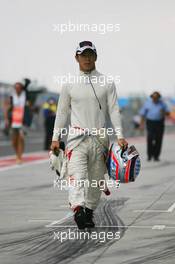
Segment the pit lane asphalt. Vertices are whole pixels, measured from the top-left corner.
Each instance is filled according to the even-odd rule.
[[[105,263],[128,264],[141,264],[145,263],[150,264],[175,264],[175,160],[174,156],[175,150],[175,135],[169,135],[164,138],[163,150],[160,162],[146,162],[146,148],[144,139],[134,139],[130,142],[136,145],[141,155],[142,161],[142,168],[140,176],[135,183],[125,184],[121,184],[119,189],[113,188],[111,196],[107,197],[103,196],[100,204],[95,213],[96,232],[120,232],[120,240],[111,239],[101,243],[99,237],[95,240],[90,239],[80,240],[66,240],[61,243],[58,239],[54,239],[54,232],[65,231],[70,227],[71,231],[76,231],[76,229],[67,204],[67,192],[53,187],[54,174],[49,168],[48,161],[35,162],[22,165],[13,169],[8,169],[0,170],[0,253],[0,263],[5,264],[24,264],[46,263],[50,264],[65,263],[101,264]]]

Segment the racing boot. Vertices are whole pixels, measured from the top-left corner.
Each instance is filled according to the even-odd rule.
[[[89,228],[94,228],[95,227],[95,223],[93,221],[93,210],[86,207],[85,209],[86,223],[86,227]]]
[[[74,219],[77,225],[80,230],[84,229],[86,226],[86,217],[84,209],[82,206],[77,206],[74,210],[75,214],[74,215]]]

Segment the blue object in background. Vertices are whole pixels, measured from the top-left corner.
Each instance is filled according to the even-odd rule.
[[[123,108],[129,105],[129,98],[125,97],[120,97],[118,100],[119,107],[122,108]]]
[[[170,101],[174,106],[175,104],[175,98],[171,98]]]

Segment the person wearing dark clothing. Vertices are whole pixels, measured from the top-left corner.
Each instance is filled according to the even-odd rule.
[[[165,119],[166,115],[169,115],[169,110],[167,106],[163,100],[159,92],[154,92],[150,97],[145,103],[143,106],[140,111],[141,121],[140,128],[143,129],[144,127],[144,122],[146,122],[147,138],[147,151],[148,161],[150,161],[153,157],[155,161],[159,161],[159,157],[161,152],[162,143],[164,131],[164,127]]]
[[[43,105],[44,122],[45,134],[44,146],[44,150],[49,150],[52,140],[54,124],[55,120],[56,112],[56,103],[54,98],[49,98]]]

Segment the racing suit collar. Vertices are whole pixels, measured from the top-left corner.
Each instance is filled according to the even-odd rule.
[[[99,72],[95,69],[93,70],[88,72],[84,72],[80,70],[79,74],[82,75],[87,75],[87,74],[91,75],[95,75]]]

